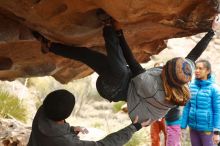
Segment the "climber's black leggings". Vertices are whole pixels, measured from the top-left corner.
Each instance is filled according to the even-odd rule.
[[[127,65],[127,64],[123,55],[123,53],[119,43],[119,40],[115,31],[111,26],[105,26],[103,30],[103,36],[105,40],[105,45],[107,53],[107,55],[97,52],[85,47],[81,47],[69,46],[57,43],[52,43],[50,48],[49,48],[51,53],[52,52],[58,55],[68,58],[80,61],[86,64],[90,67],[96,72],[100,75],[105,76],[111,76],[109,75],[117,76],[121,76],[122,72],[126,71]]]
[[[90,67],[100,75],[97,81],[97,89],[101,96],[111,101],[126,100],[127,92],[128,85],[131,77],[145,71],[135,59],[131,59],[131,64],[128,68],[128,64],[126,61],[123,53],[127,54],[126,53],[125,47],[119,42],[119,38],[124,40],[123,36],[118,37],[117,33],[112,26],[105,26],[103,29],[103,36],[105,41],[105,45],[107,53],[107,55],[92,50],[84,47],[79,47],[67,46],[62,44],[56,43],[52,43],[49,49],[52,52],[58,55],[83,62]],[[131,55],[132,58],[133,56],[129,48],[129,52],[127,56]]]
[[[97,80],[97,89],[101,96],[102,96],[110,101],[117,101],[122,100],[126,101],[127,95],[127,91],[129,83],[131,78],[136,76],[146,71],[144,70],[134,57],[127,43],[121,30],[116,32],[112,26],[105,26],[103,29],[103,36],[105,41],[105,45],[107,53],[107,55],[98,52],[84,47],[79,47],[67,46],[62,44],[56,43],[52,43],[51,47],[49,48],[51,52],[61,56],[80,61],[84,63],[90,67],[99,74],[99,78]],[[207,46],[209,42],[214,34],[213,32],[209,32],[192,50],[186,58],[190,59],[194,62],[200,56]]]

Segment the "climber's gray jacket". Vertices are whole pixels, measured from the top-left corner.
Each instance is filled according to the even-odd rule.
[[[139,117],[139,122],[146,121],[148,121],[150,125],[153,121],[154,121],[165,116],[165,115],[171,108],[175,107],[175,105],[166,101],[165,98],[165,93],[161,77],[162,68],[151,68],[153,69],[149,69],[135,77],[131,79],[130,85],[129,85],[127,102],[129,115],[132,120],[134,120],[134,119],[137,114]]]

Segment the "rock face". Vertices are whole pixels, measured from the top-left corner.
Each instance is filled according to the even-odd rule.
[[[14,119],[4,119],[0,118],[0,145],[3,146],[26,146],[28,142],[31,130],[30,130],[31,128],[25,125]]]
[[[217,13],[218,0],[161,0],[146,0],[142,1],[130,0],[101,0],[97,1],[89,0],[55,0],[51,1],[39,0],[0,0],[0,80],[12,80],[19,77],[44,76],[51,75],[62,83],[66,83],[72,79],[81,78],[92,73],[92,70],[82,63],[57,56],[51,53],[43,54],[41,51],[41,44],[32,36],[31,30],[37,31],[51,41],[58,42],[70,45],[89,47],[100,52],[105,53],[104,45],[104,41],[102,37],[102,24],[97,18],[96,13],[97,9],[101,8],[107,12],[108,14],[121,23],[125,33],[126,38],[130,46],[138,61],[143,62],[148,61],[150,56],[158,53],[166,47],[164,40],[171,38],[187,36],[201,32],[207,31],[211,24],[213,17]]]

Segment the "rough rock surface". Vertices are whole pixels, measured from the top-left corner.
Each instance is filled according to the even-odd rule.
[[[79,62],[63,58],[50,53],[42,54],[40,44],[32,35],[31,30],[38,31],[47,38],[55,42],[60,42],[65,44],[88,47],[99,51],[105,53],[104,42],[102,36],[102,26],[96,15],[97,9],[101,8],[122,24],[127,39],[135,55],[140,62],[144,62],[148,61],[150,56],[158,53],[166,47],[164,40],[170,38],[187,36],[201,32],[207,31],[211,24],[213,17],[216,13],[218,4],[218,0],[152,0],[144,0],[140,1],[132,0],[101,0],[97,1],[89,0],[55,0],[51,1],[47,0],[0,0],[0,80],[12,80],[19,77],[26,77],[51,75],[61,82],[66,83],[73,79],[84,77],[92,73],[91,69]]]
[[[4,119],[0,118],[0,146],[23,146],[27,145],[27,141],[28,142],[31,130],[30,130],[31,128],[26,126],[18,121],[14,119]]]

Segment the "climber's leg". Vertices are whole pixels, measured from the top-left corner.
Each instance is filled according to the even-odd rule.
[[[104,76],[110,72],[110,67],[108,63],[107,57],[103,54],[96,51],[94,51],[85,47],[77,47],[69,46],[57,43],[52,43],[49,49],[50,51],[57,55],[72,59],[77,60],[87,65],[100,75]]]

